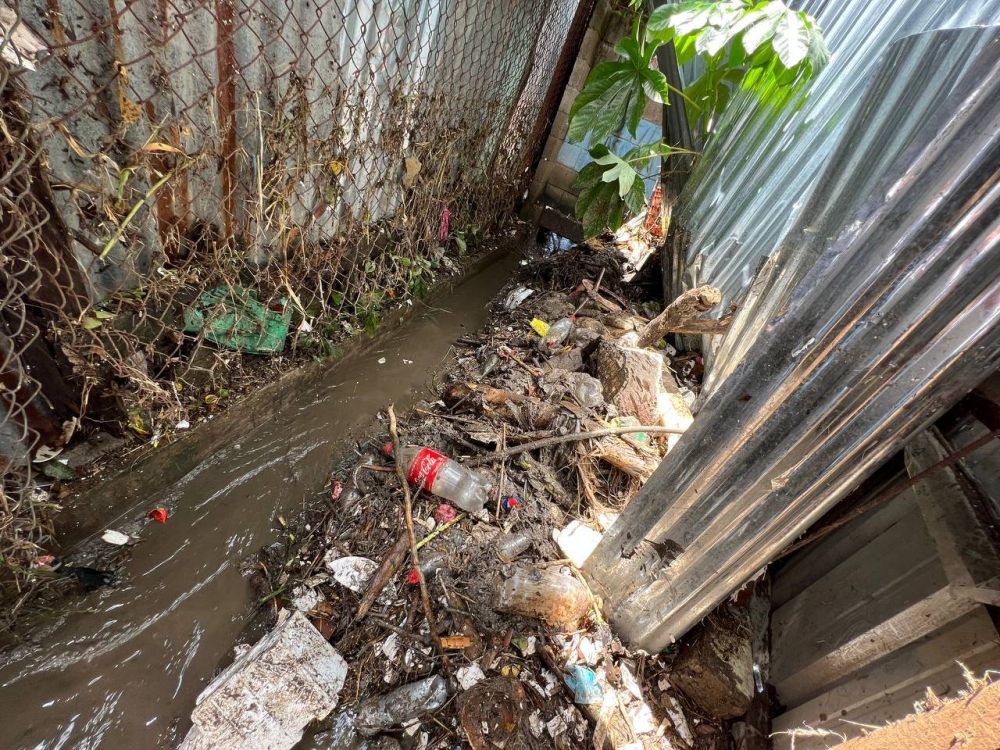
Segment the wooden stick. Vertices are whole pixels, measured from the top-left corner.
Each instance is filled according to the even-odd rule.
[[[588,300],[596,298],[599,292],[601,283],[605,274],[606,268],[602,267],[596,283],[592,290],[587,290],[581,303],[574,311],[573,316],[577,315],[582,309],[584,307]]]
[[[418,577],[422,603],[435,646],[442,659],[442,665],[446,672],[450,672],[450,662],[441,642],[436,625],[436,621],[431,606],[424,575],[421,569],[413,524],[411,495],[403,466],[401,446],[397,430],[397,423],[393,407],[390,403],[387,409],[389,420],[389,430],[394,450],[396,474],[401,484],[404,497],[405,520],[409,539],[411,560]]]
[[[789,545],[779,552],[774,560],[780,559],[823,537],[876,507],[894,499],[935,472],[954,464],[995,439],[1000,438],[1000,430],[995,430],[983,436],[908,479],[892,485],[873,498],[825,526],[815,530],[798,541]]]
[[[357,615],[358,620],[364,619],[385,587],[403,564],[408,550],[408,534],[402,534],[395,544],[385,556],[380,566],[372,580],[372,584],[360,603]]]
[[[659,426],[621,426],[559,436],[552,436],[519,445],[465,461],[463,465],[469,467],[477,466],[497,459],[515,455],[525,452],[564,443],[608,436],[643,432],[653,434],[684,434],[685,430],[676,428],[670,428]]]
[[[703,286],[685,292],[671,303],[652,321],[645,326],[639,333],[638,347],[652,346],[666,334],[675,330],[679,325],[687,324],[698,315],[718,305],[721,301],[721,290],[710,286]]]

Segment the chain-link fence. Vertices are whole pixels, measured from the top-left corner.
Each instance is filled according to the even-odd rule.
[[[27,491],[30,465],[57,452],[75,433],[118,426],[153,442],[260,377],[303,357],[336,355],[338,340],[376,326],[389,306],[424,292],[437,274],[446,272],[504,221],[526,188],[541,109],[580,0],[28,0],[0,8],[3,56],[0,186],[0,451],[3,555],[8,567],[27,564],[38,540],[37,506]]]

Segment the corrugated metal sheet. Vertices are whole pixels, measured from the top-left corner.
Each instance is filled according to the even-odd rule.
[[[622,634],[652,650],[680,635],[750,577],[912,435],[996,368],[1000,357],[1000,53],[1000,32],[988,28],[931,32],[897,41],[880,63],[866,88],[825,149],[827,164],[779,250],[755,306],[743,308],[731,333],[733,350],[747,353],[720,381],[690,429],[616,523],[586,565],[607,596]]]
[[[722,288],[725,298],[722,309],[748,287],[760,257],[771,255],[803,209],[811,191],[827,189],[817,179],[841,143],[842,137],[887,47],[895,40],[929,30],[953,28],[1000,22],[1000,2],[967,2],[960,0],[808,0],[793,4],[817,17],[833,53],[830,65],[810,85],[796,106],[777,111],[762,110],[751,97],[734,97],[716,133],[692,175],[682,198],[683,217],[690,234],[686,282],[691,286],[710,284]],[[913,91],[915,101],[924,95],[932,96],[945,80],[936,76],[929,91]]]

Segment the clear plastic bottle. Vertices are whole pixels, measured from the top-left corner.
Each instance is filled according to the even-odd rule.
[[[573,317],[567,317],[558,320],[550,326],[546,335],[542,337],[537,346],[542,351],[551,351],[555,349],[566,340],[575,325]]]
[[[402,464],[406,469],[408,482],[415,487],[423,489],[450,502],[473,515],[481,514],[488,499],[491,484],[485,477],[464,467],[445,456],[427,447],[402,446]],[[392,456],[392,445],[388,443],[385,447],[386,455]]]
[[[449,695],[448,681],[440,675],[434,676],[405,685],[387,694],[366,700],[359,706],[354,726],[360,734],[370,737],[393,727],[405,724],[424,714],[438,710],[446,703]]]
[[[595,408],[604,403],[603,392],[603,387],[601,381],[588,375],[578,373],[571,390],[578,403],[585,408]]]
[[[583,618],[590,611],[591,603],[587,589],[574,578],[552,569],[522,569],[517,570],[500,588],[496,604],[499,610],[543,620],[552,625],[571,625]]]

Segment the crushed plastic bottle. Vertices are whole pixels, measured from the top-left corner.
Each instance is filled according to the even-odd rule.
[[[485,477],[464,467],[443,455],[427,447],[403,446],[402,451],[402,462],[406,469],[407,478],[410,484],[417,488],[424,489],[466,511],[473,515],[482,515],[492,485]],[[384,449],[387,456],[392,456],[392,444],[387,444]]]
[[[585,408],[595,408],[604,403],[603,390],[603,386],[600,380],[591,376],[580,373],[572,387],[571,392],[579,404]]]
[[[328,720],[323,724],[331,724],[331,728],[325,731],[319,731],[311,736],[306,736],[299,744],[295,746],[295,750],[400,750],[400,744],[395,738],[385,735],[369,738],[362,737],[355,728],[356,712],[348,707],[335,716],[332,721]]]
[[[497,544],[497,550],[501,559],[509,561],[514,559],[530,547],[532,542],[530,538],[523,534],[504,536]]]
[[[393,727],[405,724],[424,714],[438,710],[447,702],[449,691],[447,681],[440,674],[405,685],[387,694],[366,700],[359,706],[354,726],[360,734],[370,737]]]
[[[567,317],[558,320],[550,326],[546,334],[544,334],[536,346],[542,351],[546,352],[554,350],[567,339],[575,324],[573,317]]]
[[[551,569],[537,569],[531,570],[522,568],[517,570],[501,587],[496,602],[497,609],[543,620],[552,625],[568,625],[576,623],[588,613],[592,602],[585,587],[574,578]]]

